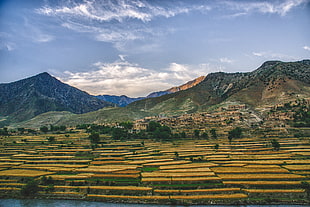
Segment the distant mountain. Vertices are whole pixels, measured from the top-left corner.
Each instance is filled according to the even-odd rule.
[[[174,93],[178,91],[185,90],[194,86],[198,84],[204,80],[205,78],[205,76],[201,76],[180,86],[170,88],[170,89],[163,91],[153,92],[151,93],[145,97],[141,97],[135,98],[128,97],[124,95],[120,96],[110,95],[102,95],[94,96],[102,100],[109,102],[114,103],[121,107],[124,107],[133,102],[141,100],[148,98],[153,98],[162,96],[167,94]]]
[[[101,100],[109,102],[114,103],[119,106],[122,107],[124,107],[133,102],[136,101],[144,99],[145,97],[134,98],[130,98],[130,97],[124,95],[120,96],[110,95],[97,95],[99,96],[94,96],[97,98]]]
[[[154,116],[158,115],[167,116],[171,116],[212,110],[217,107],[232,103],[244,104],[255,113],[261,115],[271,107],[275,105],[310,97],[310,60],[302,60],[304,61],[291,62],[269,61],[264,63],[257,69],[252,72],[244,73],[225,73],[221,72],[208,74],[202,82],[190,88],[158,97],[145,99],[133,102],[126,107],[118,108],[104,108],[97,111],[79,115],[64,115],[62,119],[56,113],[57,123],[62,124],[76,125],[82,123],[100,123],[118,121],[126,121],[139,119],[148,116]],[[47,121],[45,117],[45,120],[40,119],[40,122]],[[33,122],[31,126],[35,126]],[[37,119],[35,123],[39,122]]]
[[[63,83],[45,72],[32,77],[11,83],[4,84],[0,84],[0,116],[4,117],[3,121],[12,121],[17,122],[26,120],[45,112],[52,111],[67,111],[79,114],[97,110],[107,106],[112,106],[113,104],[100,100],[78,89]]]

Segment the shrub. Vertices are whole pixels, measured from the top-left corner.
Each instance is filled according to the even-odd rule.
[[[32,179],[33,180],[28,181],[21,189],[21,195],[24,196],[35,196],[40,189],[39,185],[38,187],[38,182]]]

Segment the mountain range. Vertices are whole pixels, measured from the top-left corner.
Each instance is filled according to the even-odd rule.
[[[248,108],[259,114],[267,108],[274,105],[298,99],[306,98],[310,98],[310,60],[304,60],[295,62],[268,61],[264,63],[257,69],[251,72],[243,73],[227,73],[221,72],[208,74],[202,81],[195,85],[184,90],[176,89],[176,92],[153,98],[146,98],[131,103],[125,107],[104,107],[96,111],[85,113],[79,111],[80,114],[72,110],[65,110],[72,112],[50,112],[41,114],[27,121],[20,123],[18,126],[38,127],[38,124],[54,124],[73,125],[84,123],[100,123],[120,121],[130,121],[142,118],[148,116],[172,116],[212,110],[228,103],[246,104]],[[105,106],[113,106],[105,102],[103,102]],[[22,109],[27,110],[27,108],[21,108],[20,113]]]
[[[208,74],[206,78],[199,84],[186,90],[152,99],[147,99],[135,102],[127,106],[131,109],[141,109],[155,114],[176,115],[187,113],[191,113],[199,111],[204,111],[215,105],[228,101],[245,104],[253,108],[263,107],[271,104],[275,104],[292,99],[299,98],[306,98],[310,97],[310,60],[294,62],[267,61],[262,66],[252,72],[244,73],[225,73],[221,72]]]
[[[121,107],[124,107],[133,102],[141,100],[148,98],[153,98],[173,93],[190,88],[198,84],[204,80],[205,78],[205,76],[201,76],[180,86],[173,87],[167,90],[163,91],[153,92],[148,95],[145,97],[132,98],[124,95],[120,96],[110,95],[101,95],[95,96],[98,98],[105,101],[113,103]]]
[[[113,106],[114,104],[98,99],[85,92],[71,86],[63,83],[45,72],[35,76],[11,83],[4,84],[0,84],[0,116],[2,116],[2,124],[12,122],[18,122],[30,119],[40,114],[51,111],[67,111],[78,114],[85,113],[97,110],[107,106]]]

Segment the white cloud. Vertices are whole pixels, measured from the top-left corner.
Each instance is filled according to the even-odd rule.
[[[77,32],[90,34],[95,40],[100,41],[109,42],[113,44],[116,49],[123,51],[128,42],[138,40],[143,40],[145,44],[154,44],[150,41],[157,37],[174,31],[168,28],[163,25],[159,25],[151,28],[148,23],[152,21],[156,18],[170,18],[180,14],[185,14],[194,11],[207,11],[211,9],[207,5],[193,4],[185,4],[181,2],[171,2],[167,1],[163,5],[155,1],[135,0],[118,0],[96,1],[89,0],[79,1],[71,0],[73,1],[60,1],[59,6],[51,6],[47,5],[36,10],[39,14],[56,18],[60,23],[60,25]]]
[[[49,42],[55,39],[55,37],[49,34],[47,34],[37,27],[33,23],[29,23],[29,20],[26,18],[24,18],[24,27],[26,31],[25,32],[23,35],[28,38],[32,40],[33,42],[40,43],[44,43]]]
[[[37,33],[37,35],[38,36],[34,37],[34,41],[43,43],[45,42],[49,42],[53,40],[55,38],[51,35],[41,33]]]
[[[261,52],[252,52],[252,55],[259,57],[261,57],[267,59],[274,59],[284,61],[294,61],[299,59],[295,57],[290,55],[278,53],[267,51],[263,51]]]
[[[95,1],[85,0],[81,2],[69,1],[66,5],[62,5],[55,7],[45,6],[36,10],[40,14],[51,16],[65,16],[74,17],[98,21],[103,22],[109,22],[114,20],[119,22],[128,21],[128,19],[134,19],[139,20],[143,22],[148,22],[155,18],[160,16],[168,18],[184,13],[188,13],[194,10],[199,10],[203,11],[210,10],[210,7],[202,5],[180,5],[175,2],[172,4],[167,3],[165,7],[157,5],[153,1],[134,0],[136,1],[121,0]]]
[[[306,50],[310,51],[310,47],[308,46],[304,46],[303,49]]]
[[[226,63],[230,64],[234,62],[235,61],[226,57],[222,58],[219,59],[221,63]]]
[[[262,57],[263,55],[263,53],[257,52],[255,52],[251,53],[255,56]]]
[[[196,66],[184,65],[176,63],[172,63],[166,68],[160,71],[141,67],[137,64],[131,63],[126,61],[122,55],[120,59],[121,60],[111,63],[98,62],[93,65],[96,68],[88,72],[76,72],[76,73],[68,71],[61,75],[60,79],[68,84],[69,84],[95,95],[99,94],[122,95],[124,94],[133,97],[144,96],[151,92],[163,90],[167,89],[171,87],[183,84],[188,81],[210,72],[211,70],[208,64],[203,64]]]
[[[254,12],[276,14],[283,16],[284,16],[294,8],[303,4],[309,3],[309,0],[285,0],[265,1],[259,1],[255,0],[257,1],[224,1],[224,4],[229,8],[238,12],[237,13],[236,15],[231,15],[231,17],[234,17]]]

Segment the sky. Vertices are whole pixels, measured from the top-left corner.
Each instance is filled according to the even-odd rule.
[[[94,95],[126,95],[132,97],[145,96],[151,92],[165,90],[184,83],[198,77],[213,72],[246,72],[255,70],[266,60],[295,61],[306,59],[310,59],[310,0],[148,0],[0,0],[0,83],[6,83],[16,81],[43,72],[47,72],[62,81]]]

